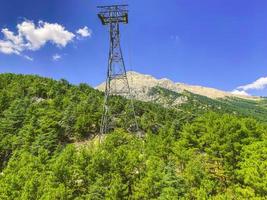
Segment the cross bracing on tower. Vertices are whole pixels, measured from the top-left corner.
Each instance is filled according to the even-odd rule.
[[[138,132],[138,125],[133,104],[133,101],[131,97],[130,89],[123,57],[120,42],[120,24],[128,24],[128,5],[112,5],[110,6],[99,6],[99,10],[98,16],[101,21],[103,25],[109,25],[110,43],[108,66],[107,72],[104,103],[103,110],[103,114],[101,122],[101,128],[100,133],[104,134],[118,127],[122,127],[132,132]],[[118,101],[116,96],[122,96],[126,97],[131,100],[128,101],[121,99]]]

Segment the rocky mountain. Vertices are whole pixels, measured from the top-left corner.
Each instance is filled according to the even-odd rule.
[[[206,87],[189,85],[182,83],[176,83],[166,78],[158,79],[150,75],[146,75],[131,71],[127,74],[128,76],[132,97],[137,100],[159,104],[165,107],[177,109],[188,114],[189,113],[193,113],[196,115],[202,114],[208,111],[223,112],[246,115],[244,116],[253,116],[264,121],[267,121],[266,117],[267,113],[267,100],[259,97],[236,95],[228,92]],[[104,91],[105,83],[103,83],[96,87],[99,90]],[[118,83],[117,87],[121,87]]]
[[[213,99],[227,98],[229,97],[245,99],[252,100],[259,100],[260,98],[259,97],[251,96],[239,95],[233,94],[229,92],[223,91],[217,89],[200,86],[184,84],[185,83],[176,83],[166,78],[158,79],[150,75],[147,75],[139,73],[132,71],[131,71],[127,73],[127,74],[131,90],[132,90],[132,94],[136,99],[144,101],[150,101],[154,99],[156,97],[151,96],[151,89],[157,87],[163,88],[177,93],[181,93],[185,91],[187,91],[191,93],[203,96]],[[105,87],[105,83],[103,83],[96,87],[100,90],[103,91]],[[184,99],[182,99],[178,102],[184,102]]]

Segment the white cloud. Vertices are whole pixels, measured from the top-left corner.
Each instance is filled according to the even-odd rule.
[[[51,42],[59,46],[64,47],[76,36],[71,32],[67,31],[63,26],[56,23],[55,24],[51,24],[46,22],[39,21],[38,26],[35,26],[34,22],[29,21],[25,21],[17,26],[19,34],[25,37],[27,41],[27,45],[28,49],[33,50],[38,50],[48,42]]]
[[[239,90],[235,89],[237,90],[233,90],[231,93],[235,95],[241,95],[245,96],[249,96],[251,95],[247,93],[247,92],[243,90]]]
[[[241,86],[237,88],[245,91],[250,90],[257,90],[264,89],[267,85],[267,77],[262,77],[258,79],[252,83],[242,86]]]
[[[231,92],[232,94],[243,95],[251,95],[246,91],[253,90],[261,90],[267,88],[267,77],[262,77],[253,82],[249,84],[237,87],[236,89]]]
[[[63,57],[61,55],[57,54],[56,54],[52,56],[52,58],[54,61],[58,61]]]
[[[21,50],[21,47],[17,45],[16,45],[10,41],[6,40],[0,40],[0,52],[6,54],[15,54],[19,55]]]
[[[23,45],[23,39],[20,34],[16,36],[15,36],[13,32],[9,31],[7,28],[3,28],[1,32],[3,33],[6,40],[12,42],[14,45],[21,46]]]
[[[30,61],[33,61],[34,59],[32,57],[25,55],[24,58]]]
[[[78,34],[82,37],[91,37],[92,33],[92,32],[86,25],[85,27],[78,30],[75,32]]]
[[[12,54],[21,55],[22,52],[26,50],[34,51],[38,50],[42,47],[49,42],[59,47],[64,47],[71,42],[72,42],[75,36],[90,37],[92,31],[86,27],[82,28],[77,31],[77,35],[69,31],[63,26],[57,23],[51,23],[40,21],[36,25],[31,21],[27,20],[17,25],[17,34],[13,32],[6,28],[2,29],[1,31],[4,37],[0,41],[0,52],[6,54]]]

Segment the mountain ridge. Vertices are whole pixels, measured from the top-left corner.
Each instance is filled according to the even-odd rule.
[[[183,83],[178,82],[174,82],[171,80],[167,78],[162,78],[158,79],[152,76],[153,75],[143,74],[133,71],[128,71],[127,75],[132,93],[133,97],[139,100],[145,101],[149,101],[145,95],[145,93],[147,93],[149,89],[154,87],[157,86],[173,91],[179,93],[186,91],[199,95],[205,96],[212,99],[229,98],[239,98],[249,100],[260,100],[261,98],[262,97],[254,96],[249,96],[233,94],[229,92],[213,88],[195,85],[191,85]],[[105,86],[105,82],[103,82],[95,88],[99,90],[104,91]]]

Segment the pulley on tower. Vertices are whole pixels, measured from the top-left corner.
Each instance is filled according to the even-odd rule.
[[[105,94],[103,110],[103,114],[101,122],[101,128],[100,133],[104,134],[112,130],[117,127],[122,127],[132,132],[138,132],[138,126],[135,114],[133,103],[130,92],[130,89],[123,57],[120,42],[120,32],[119,25],[120,23],[127,24],[128,22],[128,5],[113,5],[111,6],[99,6],[99,10],[98,16],[101,21],[103,25],[109,25],[110,43],[109,56],[107,73],[105,90]],[[119,95],[126,97],[131,101],[126,105],[117,105],[113,103],[111,97]]]

